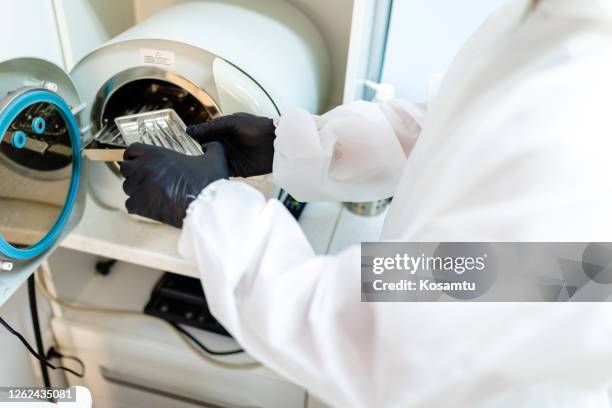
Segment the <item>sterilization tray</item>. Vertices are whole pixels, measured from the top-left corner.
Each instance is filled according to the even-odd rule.
[[[182,120],[173,109],[164,109],[161,110],[139,113],[115,118],[115,122],[127,145],[138,142],[167,148],[182,153],[189,155],[203,155],[202,147],[192,138],[186,133],[186,126]]]

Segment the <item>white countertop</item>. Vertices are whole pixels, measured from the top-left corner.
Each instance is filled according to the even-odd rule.
[[[77,226],[61,244],[62,247],[165,271],[191,276],[197,276],[196,267],[182,258],[178,253],[177,246],[180,230],[169,226],[136,219],[121,211],[103,208],[88,196],[83,217]],[[341,211],[341,203],[311,203],[305,209],[299,222],[317,253],[325,253],[332,237],[337,219]]]
[[[178,253],[177,246],[180,230],[161,224],[138,220],[123,212],[102,207],[88,195],[83,216],[79,224],[61,243],[61,247],[159,270],[172,272],[197,277],[196,267],[182,258]],[[336,253],[349,245],[378,238],[385,214],[374,217],[364,217],[353,214],[337,202],[308,203],[300,219],[300,224],[306,236],[317,254]],[[27,277],[15,272],[1,272],[0,277],[0,306],[20,286]]]
[[[180,230],[169,226],[151,222],[138,220],[121,211],[104,208],[97,204],[88,194],[86,202],[84,213],[80,222],[61,244],[62,247],[148,267],[160,270],[167,271],[193,276],[198,275],[195,266],[184,260],[177,252],[177,246]]]

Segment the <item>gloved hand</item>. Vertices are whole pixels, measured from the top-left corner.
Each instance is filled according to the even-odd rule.
[[[223,116],[206,123],[194,125],[187,128],[187,133],[199,142],[204,143],[219,141],[224,145],[230,170],[230,175],[236,177],[248,177],[267,174],[272,172],[272,166],[274,151],[275,128],[272,119],[253,115],[246,113],[236,113],[231,115]]]
[[[217,142],[212,142],[203,146],[204,156],[189,156],[167,149],[155,146],[136,143],[129,146],[124,155],[124,161],[121,165],[121,173],[126,178],[122,188],[130,198],[125,202],[128,213],[135,214],[181,228],[188,206],[206,186],[216,180],[229,177],[229,171],[223,145]]]

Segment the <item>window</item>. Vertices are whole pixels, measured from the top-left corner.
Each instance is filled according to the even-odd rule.
[[[486,18],[506,0],[395,0],[392,5],[386,52],[382,69],[381,82],[388,83],[395,87],[396,96],[417,103],[427,102],[429,93],[434,92],[453,59],[463,44],[476,30]]]

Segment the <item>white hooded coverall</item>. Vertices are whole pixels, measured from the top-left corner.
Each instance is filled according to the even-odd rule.
[[[612,241],[612,0],[543,0],[532,12],[528,0],[515,0],[491,17],[464,47],[452,65],[420,126],[409,104],[397,101],[381,105],[357,101],[316,117],[296,108],[282,115],[275,134],[274,179],[299,200],[367,201],[394,196],[380,240],[421,241]],[[277,200],[266,201],[259,192],[243,183],[223,180],[209,185],[189,207],[179,245],[180,254],[198,265],[211,311],[247,351],[260,361],[336,407],[448,407],[452,406],[539,407],[609,407],[607,390],[612,384],[612,309],[608,303],[360,303],[360,246],[350,247],[334,256],[316,256],[298,225]]]

